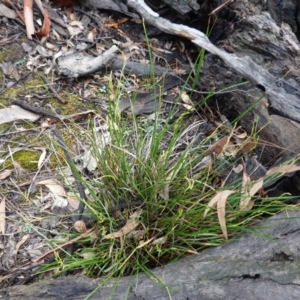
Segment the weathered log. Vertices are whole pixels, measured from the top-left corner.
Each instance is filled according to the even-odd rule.
[[[110,10],[122,13],[131,17],[135,18],[139,18],[139,16],[137,14],[129,12],[127,7],[122,1],[106,0],[79,0],[79,3],[87,7],[92,8],[101,9]]]
[[[196,12],[200,9],[200,5],[199,5],[197,0],[176,0],[178,1],[170,0],[163,0],[161,1],[149,0],[144,1],[151,7],[156,8],[158,11],[159,9],[161,4],[163,3],[169,6],[175,11],[181,15],[185,15],[191,12]]]
[[[152,0],[146,0],[146,3],[153,8],[158,10],[162,7],[166,5],[171,7],[178,13],[183,16],[193,11],[196,12],[199,10],[200,6],[196,0],[179,0],[175,1],[171,0],[158,0],[160,1]],[[94,8],[110,10],[120,12],[129,16],[137,18],[137,15],[129,11],[126,5],[120,0],[78,0],[81,4],[90,8]]]
[[[223,48],[229,50],[235,54],[230,54],[212,44],[203,33],[187,26],[172,23],[152,12],[139,0],[129,0],[127,5],[138,12],[149,23],[168,33],[181,36],[190,40],[197,45],[216,55],[220,58],[213,66],[210,61],[207,67],[207,73],[203,72],[203,86],[208,83],[213,83],[213,87],[217,90],[246,80],[250,81],[252,85],[241,93],[230,93],[236,96],[229,99],[231,103],[227,103],[227,107],[236,106],[238,114],[244,111],[250,106],[256,103],[255,108],[251,112],[251,116],[245,119],[244,124],[249,130],[253,125],[253,121],[257,120],[259,129],[263,128],[261,133],[263,138],[282,147],[291,151],[298,151],[300,139],[300,86],[297,80],[300,71],[299,66],[299,58],[300,45],[290,26],[283,22],[279,28],[277,24],[257,1],[238,1],[232,6],[241,20],[233,32],[223,43]],[[270,122],[271,126],[265,127]],[[210,73],[210,80],[207,80]],[[225,81],[222,76],[226,77]],[[228,76],[232,76],[231,80]]]
[[[46,280],[27,286],[15,286],[0,291],[0,298],[13,300],[22,299],[83,299],[91,293],[90,299],[176,299],[215,300],[222,299],[265,300],[300,299],[300,275],[299,271],[300,263],[299,243],[300,225],[300,210],[281,212],[247,231],[252,233],[243,234],[235,240],[216,248],[208,249],[197,255],[192,255],[163,267],[154,269],[151,277],[145,274],[114,279],[104,284],[101,279],[92,279],[81,276],[72,276]]]
[[[259,80],[252,80],[249,84],[233,88],[232,92],[215,95],[222,113],[232,120],[256,102],[253,109],[241,119],[241,125],[250,131],[255,121],[257,121],[257,128],[261,129],[259,136],[265,141],[276,144],[289,151],[298,153],[300,142],[300,132],[299,119],[293,117],[299,114],[300,102],[299,85],[300,63],[299,56],[300,48],[298,39],[292,29],[295,25],[296,20],[288,17],[281,13],[279,17],[275,12],[279,9],[274,7],[274,1],[268,1],[269,12],[265,11],[266,7],[259,4],[254,5],[255,1],[238,1],[231,6],[235,13],[243,19],[233,26],[237,27],[219,44],[225,49],[241,57],[249,56],[257,64],[263,67],[266,72],[271,75],[268,80],[271,84],[275,84],[274,92],[264,91],[264,83]],[[206,55],[199,86],[205,86],[207,90],[213,88],[217,91],[240,83],[249,77],[241,75],[233,65],[225,64],[217,55]],[[286,89],[286,95],[277,99],[274,94],[279,89]],[[280,21],[289,19],[291,27],[287,24]],[[295,6],[293,15],[297,14]],[[281,79],[285,79],[281,86]],[[283,151],[279,148],[277,153]],[[270,15],[274,16],[273,20]]]

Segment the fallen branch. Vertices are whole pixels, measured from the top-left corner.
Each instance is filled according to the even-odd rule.
[[[28,286],[15,286],[0,290],[0,298],[13,300],[26,299],[105,299],[159,299],[163,300],[172,299],[204,299],[208,300],[223,299],[239,299],[250,300],[254,299],[258,300],[271,299],[275,300],[300,298],[300,287],[298,283],[300,279],[298,241],[300,222],[300,214],[298,210],[281,213],[268,219],[252,229],[238,239],[225,244],[219,247],[205,250],[199,255],[192,255],[163,267],[152,270],[151,275],[142,273],[134,276],[128,276],[110,280],[106,282],[101,279],[93,279],[80,275],[47,279]]]
[[[54,97],[60,101],[60,102],[64,104],[67,103],[67,100],[60,96],[55,89],[48,81],[48,80],[44,75],[40,74],[40,76],[49,89],[52,93]]]
[[[257,64],[248,56],[243,57],[239,57],[233,54],[229,54],[212,44],[204,33],[184,25],[174,24],[166,19],[160,17],[145,4],[143,0],[129,0],[126,4],[140,14],[145,20],[148,23],[155,26],[165,32],[183,37],[193,42],[193,43],[218,56],[229,66],[233,68],[246,78],[257,85],[269,98],[269,106],[280,115],[285,116],[295,121],[300,122],[300,105],[298,104],[300,100],[300,88],[298,84],[293,82],[287,81],[281,78],[277,78],[271,74],[265,69]]]
[[[69,78],[76,78],[80,76],[84,76],[93,73],[98,70],[104,65],[108,63],[115,55],[118,50],[117,46],[113,45],[113,46],[102,54],[96,57],[87,56],[82,53],[77,53],[69,55],[59,57],[57,62],[57,66],[56,70],[59,75]]]

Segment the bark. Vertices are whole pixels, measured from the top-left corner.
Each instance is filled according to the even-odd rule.
[[[163,3],[171,7],[171,8],[182,16],[188,14],[192,12],[196,12],[200,9],[200,5],[199,5],[197,0],[176,0],[178,1],[170,0],[163,0],[161,1],[149,0],[144,1],[151,7],[157,10],[161,9],[161,4]]]
[[[298,248],[298,240],[300,232],[300,214],[299,210],[279,213],[249,230],[247,234],[243,234],[238,238],[222,246],[204,251],[198,255],[192,255],[164,267],[154,269],[151,277],[145,274],[134,276],[124,277],[118,280],[114,279],[105,283],[100,279],[92,279],[81,276],[72,276],[42,281],[28,286],[18,286],[5,289],[0,291],[0,298],[13,300],[22,299],[83,299],[91,293],[90,299],[172,299],[219,300],[228,299],[259,300],[272,299],[276,300],[287,299],[300,299],[300,275],[299,271],[300,263],[300,254]]]
[[[284,9],[275,21],[267,10],[273,11],[274,17],[279,8],[273,6],[273,1],[268,1],[266,8],[257,1],[237,1],[230,5],[237,17],[226,25],[231,29],[226,38],[218,47],[211,43],[203,33],[193,28],[186,26],[172,23],[149,10],[140,0],[129,0],[127,5],[138,12],[149,23],[168,33],[181,36],[190,40],[197,45],[205,49],[216,56],[207,56],[200,82],[200,86],[213,87],[216,91],[248,80],[251,84],[237,88],[233,88],[233,92],[219,98],[226,102],[226,108],[236,112],[236,116],[250,107],[255,106],[241,123],[250,131],[254,125],[254,120],[257,124],[257,128],[261,130],[261,138],[294,152],[298,151],[300,139],[300,111],[299,60],[300,45],[296,36],[297,32],[291,28],[298,22],[296,18],[290,21],[290,25],[282,21],[288,20],[291,13],[296,16],[296,6],[288,6],[290,15],[283,17]]]
[[[160,10],[166,6],[171,7],[175,11],[181,15],[185,15],[194,11],[197,12],[200,7],[197,0],[176,0],[178,1],[170,0],[146,0],[146,3],[152,8],[156,10]],[[117,11],[132,17],[138,18],[139,16],[129,11],[127,7],[123,2],[127,2],[120,0],[78,0],[81,4],[90,8],[94,8],[110,10]]]
[[[226,50],[234,53],[239,57],[250,57],[255,63],[263,68],[263,72],[258,75],[256,80],[238,71],[233,64],[225,64],[223,60],[215,55],[207,55],[203,69],[203,75],[200,79],[200,86],[205,85],[208,90],[213,87],[217,90],[223,89],[229,86],[241,83],[247,79],[251,79],[249,84],[233,88],[232,92],[216,96],[221,112],[232,120],[255,103],[254,107],[241,121],[241,125],[250,131],[253,127],[254,122],[257,122],[257,128],[261,129],[259,134],[261,139],[280,146],[289,151],[298,152],[300,140],[300,128],[299,123],[300,109],[299,78],[300,71],[299,46],[297,26],[297,19],[291,15],[296,16],[296,5],[291,1],[285,1],[284,5],[290,9],[280,11],[274,0],[269,0],[266,6],[255,3],[258,1],[236,1],[231,7],[240,19],[228,36],[218,45]],[[264,83],[265,78],[269,82],[270,92]],[[282,96],[277,97],[275,93],[283,91]],[[250,68],[244,70],[251,72]],[[280,148],[277,152],[281,152]]]

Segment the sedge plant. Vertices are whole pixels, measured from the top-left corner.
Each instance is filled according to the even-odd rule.
[[[90,155],[97,161],[97,167],[88,176],[82,172],[78,172],[84,187],[88,192],[90,198],[86,202],[86,209],[93,217],[92,226],[96,227],[96,233],[83,239],[77,250],[70,255],[63,253],[64,260],[60,258],[43,267],[40,271],[52,269],[58,274],[70,270],[81,269],[87,276],[108,278],[134,274],[142,271],[151,273],[152,268],[162,266],[192,253],[197,253],[207,247],[220,245],[227,239],[221,227],[216,208],[212,207],[206,215],[207,205],[215,195],[225,189],[218,179],[218,169],[222,168],[223,160],[214,159],[212,155],[208,155],[207,149],[220,138],[217,132],[199,141],[195,138],[189,143],[185,143],[185,136],[198,124],[185,125],[186,119],[184,115],[174,121],[171,113],[166,119],[157,112],[150,118],[131,116],[122,116],[117,109],[117,102],[111,99],[107,116],[104,120],[107,132],[97,130],[95,120],[91,120],[89,127],[85,134],[91,145]],[[291,197],[286,195],[279,199],[262,199],[258,196],[251,197],[257,202],[250,210],[240,210],[242,178],[229,187],[234,191],[226,200],[226,228],[229,238],[256,222],[264,215],[273,214],[288,207],[282,199]],[[109,132],[109,141],[103,148],[98,140]],[[122,91],[113,90],[111,94],[116,95]],[[108,83],[109,89],[116,89],[114,85]],[[251,137],[255,139],[255,131]]]

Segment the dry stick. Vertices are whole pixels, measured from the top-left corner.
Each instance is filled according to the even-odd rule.
[[[88,236],[90,234],[97,229],[95,228],[97,227],[93,227],[80,235],[77,237],[68,241],[61,245],[55,248],[50,250],[39,257],[33,260],[32,259],[32,263],[36,263],[42,260],[43,260],[56,252],[60,251],[69,247],[73,245],[78,241],[84,237]]]
[[[265,69],[257,64],[248,56],[243,57],[239,57],[234,54],[230,54],[217,47],[211,43],[206,35],[200,31],[181,24],[175,24],[166,19],[161,17],[145,4],[143,0],[128,0],[127,5],[139,13],[145,20],[148,23],[155,26],[163,31],[167,33],[178,35],[192,41],[193,43],[218,56],[229,66],[230,66],[250,81],[255,83],[263,89],[266,95],[268,95],[271,102],[271,106],[283,116],[295,121],[300,122],[300,108],[298,104],[300,96],[300,88],[292,86],[288,81],[276,77],[271,74]]]
[[[18,99],[14,99],[13,98],[12,103],[17,105],[29,111],[42,115],[46,117],[52,118],[58,120],[62,120],[63,118],[57,114],[53,112],[49,111],[39,107],[31,105],[24,101],[16,100]]]
[[[89,110],[87,111],[65,116],[62,116],[54,112],[47,110],[43,109],[43,108],[32,105],[24,101],[14,99],[13,98],[12,103],[17,105],[27,110],[43,116],[46,117],[60,121],[68,122],[70,120],[76,121],[80,118],[82,118],[91,114],[93,114],[96,112],[93,110]]]
[[[227,0],[226,2],[219,6],[210,13],[209,15],[213,15],[218,13],[219,12],[224,8],[227,6],[228,6],[236,0]]]
[[[48,80],[44,75],[40,74],[40,76],[44,82],[48,87],[51,92],[52,92],[53,96],[59,100],[60,102],[64,104],[67,103],[67,100],[66,100],[60,96],[54,88],[49,82]]]
[[[57,73],[65,77],[71,78],[75,78],[86,75],[91,74],[98,70],[104,65],[106,64],[115,57],[115,53],[119,50],[115,44],[107,50],[102,54],[94,58],[84,56],[79,54],[74,55],[74,54],[66,56],[69,58],[73,58],[73,62],[70,64],[69,60],[63,61],[58,60],[58,66]]]

